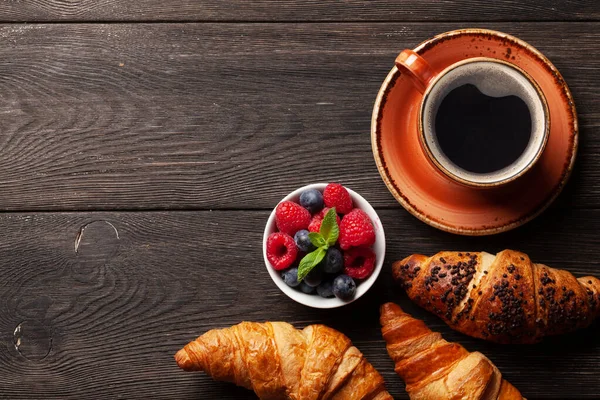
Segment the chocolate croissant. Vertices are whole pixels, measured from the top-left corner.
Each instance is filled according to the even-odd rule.
[[[491,361],[479,352],[469,352],[459,344],[446,342],[438,332],[432,332],[423,322],[408,315],[397,304],[387,303],[381,307],[380,319],[383,337],[387,344],[388,353],[395,363],[395,370],[406,383],[406,388],[411,400],[449,400],[453,399],[474,400],[519,400],[523,399],[519,391],[502,377],[500,372]]]
[[[393,264],[393,276],[401,285],[412,300],[422,307],[442,318],[451,328],[468,335],[499,343],[537,343],[545,336],[566,333],[589,325],[600,314],[600,280],[593,277],[575,278],[569,271],[555,269],[539,264],[532,263],[527,255],[516,251],[506,250],[494,255],[483,252],[472,253],[464,252],[441,252],[431,257],[413,255]]]
[[[231,382],[252,390],[262,399],[292,399],[297,400],[342,399],[358,399],[389,400],[393,399],[385,389],[383,379],[380,375],[344,334],[323,325],[311,325],[302,330],[295,329],[292,325],[282,322],[269,322],[263,323],[243,322],[229,328],[209,331],[188,344],[174,356],[180,368],[187,370],[203,371],[216,380]]]

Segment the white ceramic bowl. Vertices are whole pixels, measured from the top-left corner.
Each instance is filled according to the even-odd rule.
[[[376,257],[376,264],[373,272],[366,280],[362,281],[358,284],[354,298],[348,301],[344,301],[337,298],[323,298],[316,294],[310,295],[288,286],[283,280],[281,276],[281,271],[276,271],[267,259],[266,248],[267,239],[270,234],[277,231],[275,219],[275,207],[269,217],[264,231],[263,242],[263,255],[268,273],[279,288],[289,297],[297,302],[310,307],[323,309],[340,307],[350,303],[358,299],[368,291],[376,280],[381,271],[385,255],[385,237],[383,228],[380,220],[377,214],[371,205],[361,196],[357,193],[347,188],[346,188],[351,196],[355,207],[360,208],[368,214],[374,225],[376,236],[376,240],[373,247]],[[327,184],[323,183],[318,183],[305,186],[295,190],[280,201],[290,201],[299,202],[300,193],[309,189],[316,189],[322,192]]]

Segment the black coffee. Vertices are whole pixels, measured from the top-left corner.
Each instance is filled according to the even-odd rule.
[[[442,100],[435,119],[435,130],[438,144],[443,153],[455,164],[465,170],[475,173],[488,173],[500,170],[514,163],[525,150],[531,138],[532,122],[528,107],[522,99],[516,96],[492,97],[483,94],[475,85],[467,84],[453,90]]]

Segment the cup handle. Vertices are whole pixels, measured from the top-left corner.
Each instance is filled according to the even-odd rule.
[[[398,69],[409,77],[417,89],[422,93],[424,92],[435,74],[434,74],[433,70],[426,60],[414,51],[409,49],[405,49],[396,57],[395,64]]]

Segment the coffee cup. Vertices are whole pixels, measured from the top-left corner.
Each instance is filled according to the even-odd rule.
[[[534,166],[544,151],[550,131],[550,122],[547,101],[538,84],[524,71],[512,63],[494,58],[482,57],[469,58],[455,63],[440,71],[433,70],[425,59],[412,50],[404,50],[397,57],[395,63],[400,72],[409,77],[417,90],[423,94],[419,109],[418,132],[421,145],[433,165],[449,178],[466,186],[482,188],[504,185],[521,177]]]

